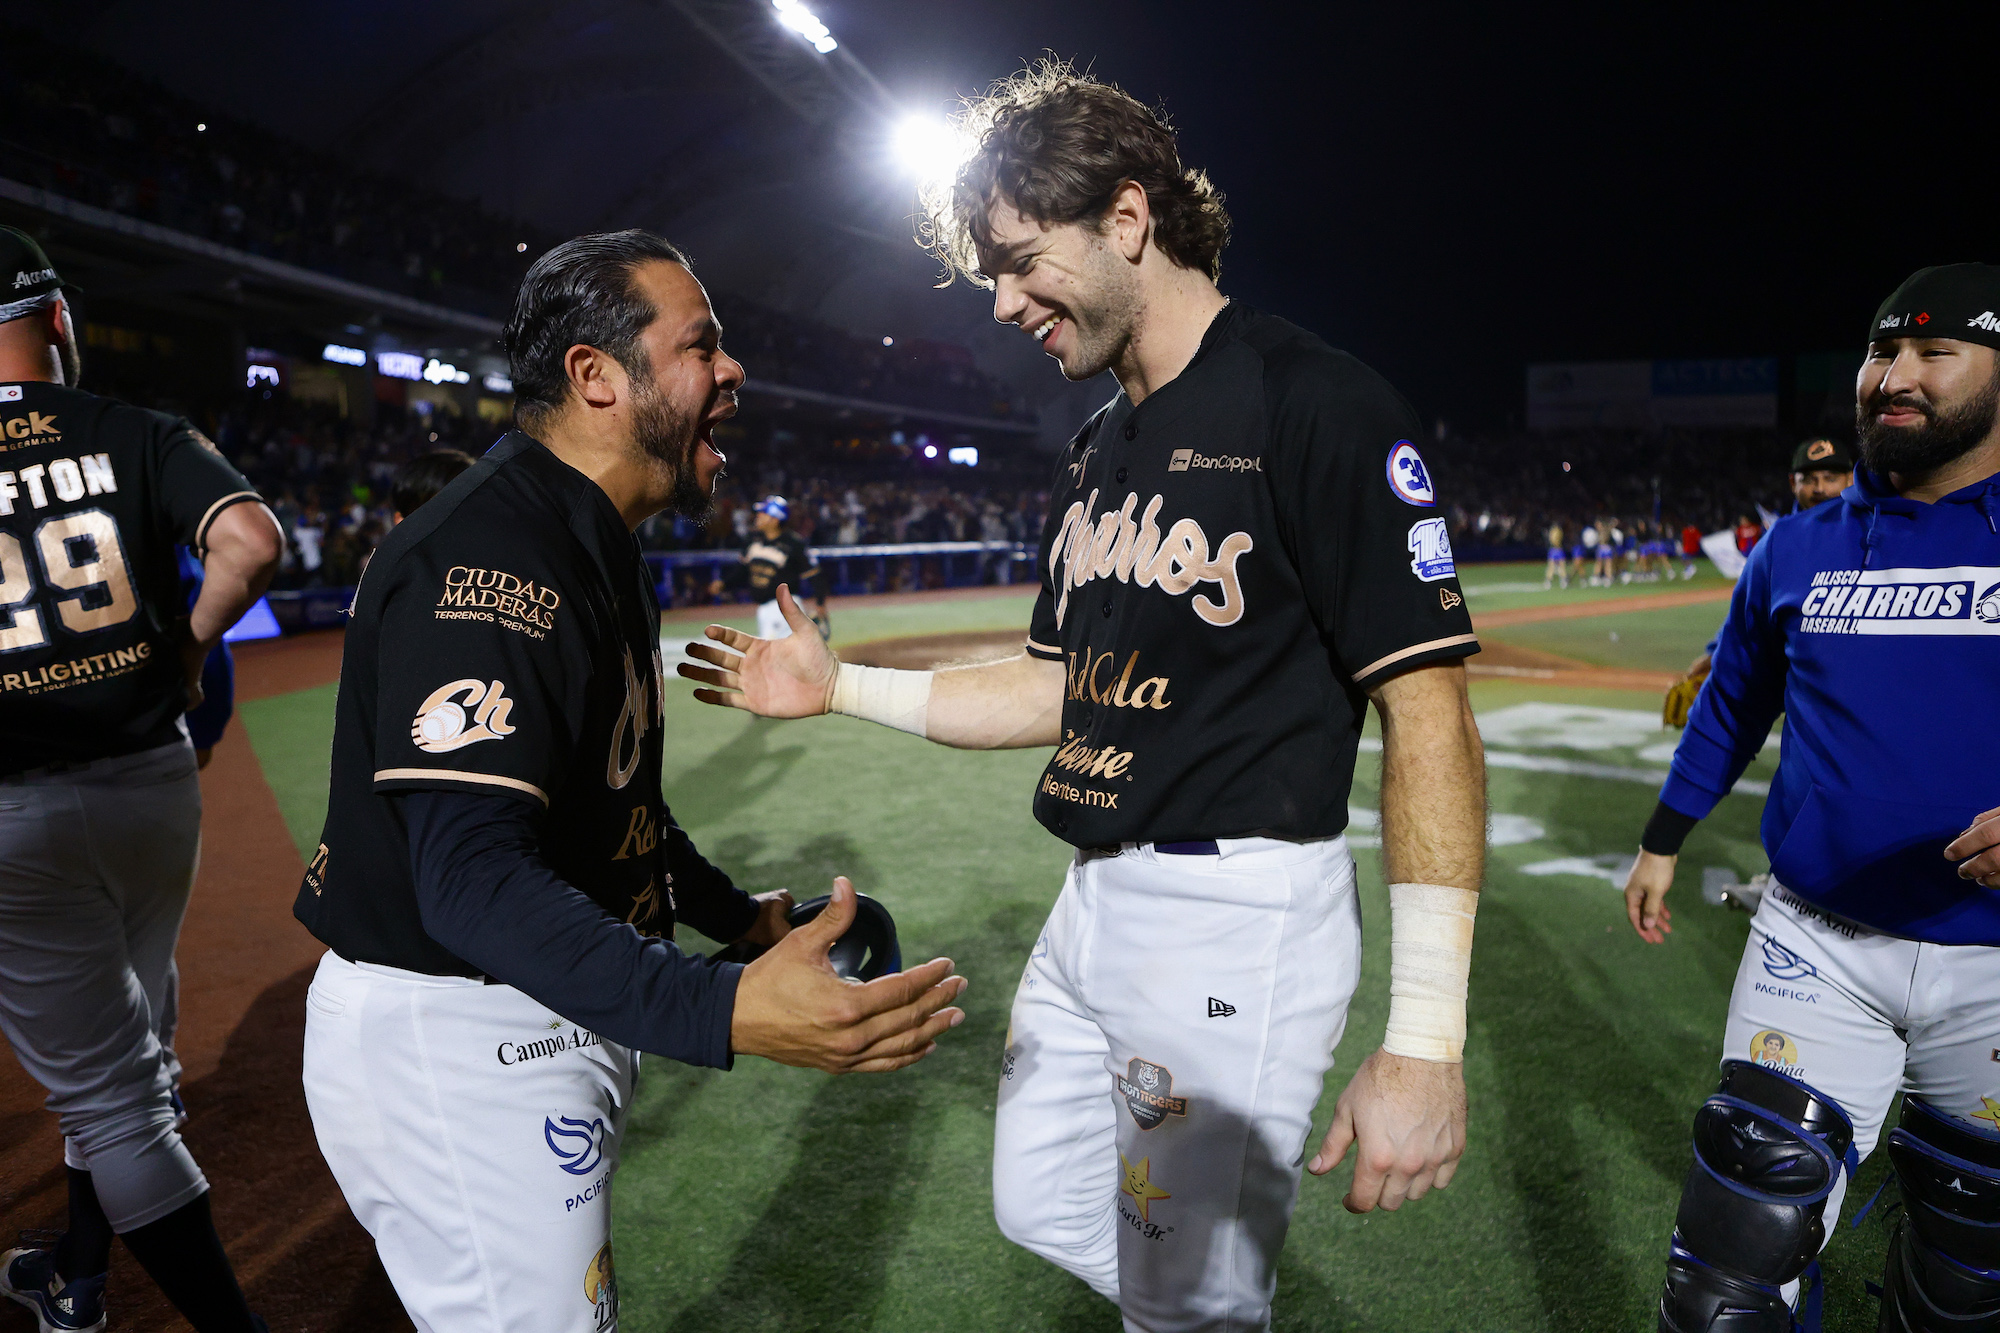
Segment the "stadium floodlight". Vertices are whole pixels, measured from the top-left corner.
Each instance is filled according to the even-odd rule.
[[[422,379],[434,384],[453,383],[469,383],[470,373],[459,369],[454,365],[431,357],[420,373]]]
[[[838,44],[824,23],[798,0],[771,0],[780,24],[797,32],[809,42],[819,54],[828,54],[837,49]]]
[[[976,147],[970,135],[935,117],[911,113],[898,123],[893,133],[892,148],[895,157],[909,173],[926,182],[949,182]]]
[[[511,378],[505,375],[494,373],[490,373],[483,376],[481,385],[488,391],[499,394],[509,394],[513,392],[514,388]]]
[[[976,446],[958,446],[950,448],[947,452],[947,458],[949,463],[973,467],[978,466],[979,452]]]
[[[368,354],[364,349],[329,343],[322,348],[322,359],[328,362],[358,367],[365,366],[368,360]]]

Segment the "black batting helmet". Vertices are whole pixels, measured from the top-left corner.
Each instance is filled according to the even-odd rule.
[[[901,970],[900,951],[895,923],[887,908],[871,896],[857,893],[855,918],[847,930],[829,949],[829,961],[834,970],[843,977],[865,982]],[[823,895],[792,908],[788,920],[795,929],[818,917],[830,901],[830,895]]]

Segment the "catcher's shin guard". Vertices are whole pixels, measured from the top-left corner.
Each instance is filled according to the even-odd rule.
[[[1946,1116],[1915,1096],[1906,1096],[1899,1124],[1888,1137],[1888,1151],[1906,1206],[1891,1239],[1885,1273],[1880,1329],[1884,1333],[1993,1333],[2000,1328],[2000,1133]]]
[[[1824,1243],[1824,1205],[1844,1169],[1854,1168],[1852,1121],[1838,1104],[1798,1081],[1745,1061],[1729,1060],[1719,1089],[1696,1113],[1693,1137],[1695,1159],[1683,1188],[1659,1311],[1659,1333],[1791,1333],[1795,1323],[1781,1286],[1803,1275]]]

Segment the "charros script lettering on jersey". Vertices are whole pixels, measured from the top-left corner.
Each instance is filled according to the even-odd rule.
[[[1799,609],[1798,632],[1873,635],[2000,635],[2000,567],[1960,566],[1927,569],[1917,568],[1825,570],[1815,574]]]
[[[551,588],[500,570],[463,566],[454,566],[447,570],[438,608],[490,610],[503,621],[512,620],[533,626],[545,632],[553,629],[555,613],[562,601],[561,595]]]
[[[1236,624],[1244,615],[1245,605],[1237,564],[1255,545],[1249,532],[1229,533],[1213,550],[1202,524],[1191,518],[1181,518],[1162,533],[1158,519],[1165,497],[1154,495],[1136,523],[1132,515],[1139,502],[1136,493],[1128,495],[1120,508],[1092,516],[1100,491],[1094,488],[1087,499],[1068,506],[1049,555],[1051,578],[1059,590],[1055,611],[1058,628],[1063,624],[1071,592],[1101,577],[1182,596],[1207,583],[1220,589],[1221,601],[1199,592],[1190,599],[1193,611],[1208,624],[1220,627]]]

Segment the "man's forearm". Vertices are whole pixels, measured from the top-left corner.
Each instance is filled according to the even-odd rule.
[[[1053,745],[1059,738],[1065,673],[1061,664],[1022,655],[999,662],[930,672],[896,671],[842,664],[833,687],[830,710],[915,732],[941,744],[963,749],[1001,749]]]
[[[1382,852],[1385,878],[1390,882],[1444,885],[1477,891],[1483,879],[1486,811],[1483,749],[1466,692],[1463,667],[1456,665],[1423,668],[1389,680],[1374,693],[1384,730],[1381,799]]]
[[[1462,1061],[1467,1031],[1466,1004],[1474,921],[1483,867],[1485,819],[1483,753],[1466,693],[1463,667],[1455,663],[1419,669],[1385,683],[1374,695],[1383,720],[1382,834],[1384,870],[1392,907],[1391,1001],[1382,1050],[1392,1056],[1450,1064]]]

